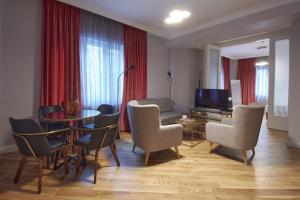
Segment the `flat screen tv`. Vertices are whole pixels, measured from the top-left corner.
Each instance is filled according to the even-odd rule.
[[[195,107],[199,107],[206,108],[216,109],[224,111],[226,111],[228,110],[229,102],[229,90],[217,89],[196,89],[195,100]]]

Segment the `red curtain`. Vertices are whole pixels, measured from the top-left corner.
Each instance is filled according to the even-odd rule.
[[[222,57],[223,75],[224,73],[224,89],[230,89],[230,59],[226,57]]]
[[[80,104],[81,99],[80,86],[80,59],[79,50],[80,28],[80,9],[54,0],[43,0],[43,20],[42,59],[41,92],[40,105],[62,105],[63,102],[65,106],[72,99],[77,98]]]
[[[126,109],[128,101],[132,99],[142,99],[146,98],[147,90],[147,33],[144,31],[125,25],[124,26],[124,46],[125,66],[124,70],[128,72],[124,76],[124,81],[123,98],[121,108],[121,126],[120,130],[125,131],[130,130],[127,115],[127,109]],[[129,66],[134,66],[134,69],[128,70]]]
[[[242,99],[242,103],[246,105],[247,105],[252,102],[256,102],[255,93],[256,71],[255,63],[256,59],[254,58],[250,58],[248,59],[242,59],[238,61],[238,77],[240,81],[241,85]]]

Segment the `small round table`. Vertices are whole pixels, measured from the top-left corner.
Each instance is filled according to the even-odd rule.
[[[184,133],[191,134],[191,137],[190,144],[188,144],[184,142],[182,142],[182,144],[190,147],[193,147],[201,143],[201,141],[195,141],[195,139],[194,134],[196,133],[198,135],[202,135],[204,140],[205,140],[206,137],[205,132],[205,122],[203,122],[203,121],[190,118],[184,119],[181,118],[176,121],[177,123],[182,125],[184,130]]]

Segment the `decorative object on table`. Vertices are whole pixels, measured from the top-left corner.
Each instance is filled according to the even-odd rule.
[[[118,75],[117,86],[117,91],[119,91],[119,83],[120,77],[124,74],[128,73],[130,70],[134,70],[134,68],[135,68],[133,64],[130,65],[130,66]],[[120,109],[119,104],[119,96],[117,96],[117,101],[116,110],[118,113]],[[134,78],[133,79],[134,81]]]
[[[120,164],[116,151],[115,141],[117,133],[119,122],[119,114],[115,114],[111,115],[100,115],[95,117],[94,125],[94,129],[76,128],[76,130],[83,131],[90,134],[81,137],[74,142],[77,148],[77,162],[76,173],[79,173],[81,156],[85,164],[85,150],[88,152],[95,150],[94,174],[94,183],[95,185],[97,180],[98,160],[98,156],[99,150],[106,147],[110,147],[111,151],[118,166],[120,166]]]
[[[183,127],[183,133],[191,135],[190,142],[191,143],[189,143],[184,140],[183,139],[182,144],[187,145],[185,146],[193,147],[201,143],[204,140],[200,140],[200,137],[199,138],[198,140],[195,140],[195,134],[199,136],[203,136],[201,137],[205,140],[206,137],[205,132],[205,126],[206,122],[202,120],[189,118],[185,115],[180,119],[175,121],[177,122],[175,123],[181,124]]]
[[[136,146],[142,148],[146,153],[145,162],[145,166],[147,166],[149,157],[151,152],[154,152],[175,147],[176,153],[178,159],[180,157],[178,148],[181,144],[183,135],[183,127],[179,124],[175,124],[164,126],[160,125],[160,120],[159,107],[156,105],[141,105],[135,100],[131,100],[127,105],[127,110],[130,127],[132,137],[133,141],[133,153]]]
[[[231,123],[225,119],[226,123],[218,123],[208,122],[206,125],[206,135],[207,139],[210,143],[210,153],[212,150],[214,143],[218,144],[235,149],[239,150],[242,152],[244,163],[247,165],[248,162],[246,152],[248,150],[252,150],[254,156],[255,152],[254,149],[257,143],[265,108],[264,106],[237,106],[234,111],[234,117]]]
[[[80,109],[79,106],[80,105],[79,102],[78,98],[76,97],[69,101],[67,107],[67,112],[70,114],[74,114],[74,115],[78,113]]]
[[[47,132],[45,132],[40,124],[36,121],[32,119],[20,119],[8,118],[14,133],[12,138],[14,138],[19,151],[22,155],[22,159],[14,179],[14,183],[17,183],[22,172],[24,166],[28,157],[33,157],[39,159],[38,184],[38,193],[41,193],[42,189],[43,160],[44,157],[48,157],[55,152],[62,152],[63,158],[64,160],[65,174],[69,172],[67,160],[67,152],[68,148],[66,145],[68,141],[62,140],[56,140],[48,141],[47,136],[52,135],[60,134],[64,134],[71,129],[65,129]]]

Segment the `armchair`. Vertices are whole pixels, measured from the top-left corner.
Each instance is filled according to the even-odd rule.
[[[166,126],[161,125],[160,115],[158,106],[153,104],[143,105],[139,105],[138,101],[132,99],[127,105],[127,110],[133,143],[133,153],[137,145],[146,152],[145,165],[147,167],[149,157],[151,152],[159,151],[167,148],[175,147],[176,152],[179,159],[179,152],[177,147],[181,145],[183,134],[183,128],[181,124],[165,125]]]
[[[84,150],[90,151],[95,150],[94,171],[94,183],[95,185],[97,180],[98,160],[98,154],[99,150],[106,147],[110,147],[111,151],[118,166],[121,166],[116,152],[115,141],[117,133],[119,122],[119,113],[111,115],[102,115],[96,116],[94,123],[94,127],[90,129],[91,128],[76,128],[74,129],[79,130],[90,134],[84,135],[86,136],[81,137],[74,142],[77,148],[77,162],[76,173],[79,173],[80,163],[81,157],[85,163],[85,155]]]
[[[247,165],[247,159],[246,150],[252,150],[254,156],[256,151],[254,149],[257,143],[264,113],[264,106],[237,106],[234,111],[234,116],[233,120],[221,120],[225,124],[219,123],[208,122],[206,125],[206,137],[210,144],[210,153],[212,150],[214,143],[242,151],[243,159],[245,164]]]
[[[68,172],[67,155],[66,140],[56,140],[48,141],[47,136],[52,136],[64,132],[64,133],[70,129],[65,129],[54,131],[44,132],[42,126],[36,121],[32,119],[19,119],[9,118],[9,121],[14,132],[13,137],[17,145],[19,151],[22,155],[22,159],[14,179],[14,183],[17,183],[22,172],[24,166],[28,157],[33,157],[39,159],[39,164],[38,187],[38,193],[41,193],[42,189],[42,178],[43,162],[43,158],[49,156],[54,152],[61,151],[63,155],[65,171],[66,175]]]

